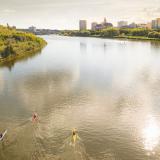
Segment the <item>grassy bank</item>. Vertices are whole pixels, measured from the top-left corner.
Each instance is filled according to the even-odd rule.
[[[0,26],[0,64],[6,63],[8,62],[17,60],[22,58],[31,54],[33,54],[41,50],[46,44],[46,42],[41,38],[37,37],[34,35],[30,33],[28,33],[17,31],[14,29],[7,27]]]
[[[155,30],[139,28],[130,29],[126,28],[119,29],[117,28],[105,28],[107,29],[93,31],[91,30],[80,31],[76,30],[68,30],[62,31],[61,30],[60,35],[69,36],[89,37],[109,38],[127,39],[142,40],[149,40],[160,41],[160,30]]]
[[[113,38],[123,39],[127,39],[138,40],[142,40],[155,41],[160,41],[160,39],[158,38],[151,38],[140,36],[116,36]]]

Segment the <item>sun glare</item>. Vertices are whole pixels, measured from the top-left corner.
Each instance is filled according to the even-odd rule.
[[[150,117],[148,121],[147,122],[146,126],[143,130],[143,136],[144,142],[143,140],[144,146],[144,148],[149,151],[153,151],[156,146],[158,145],[159,141],[160,134],[160,130],[159,126],[158,126],[155,118],[154,117]]]

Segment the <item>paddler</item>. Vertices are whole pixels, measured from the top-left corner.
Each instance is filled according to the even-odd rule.
[[[0,138],[4,137],[3,136],[2,132],[1,134],[0,132]]]
[[[72,140],[74,144],[78,138],[79,140],[79,137],[76,129],[74,128],[72,131]]]
[[[36,113],[34,113],[32,117],[32,121],[37,121],[38,119],[38,114]]]

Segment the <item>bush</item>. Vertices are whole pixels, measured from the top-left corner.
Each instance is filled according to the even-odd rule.
[[[137,28],[133,29],[131,31],[132,36],[145,36],[143,37],[148,36],[149,30],[145,29]]]
[[[103,37],[105,37],[112,38],[119,35],[119,30],[114,28],[109,28],[102,30],[103,31],[99,34]]]
[[[149,38],[159,38],[160,40],[160,32],[152,31],[153,32],[149,32],[148,35]]]
[[[28,51],[34,51],[42,48],[46,43],[42,38],[37,37],[34,35],[30,33],[27,33],[14,30],[13,29],[1,26],[0,27],[0,54],[2,58],[6,58],[11,55],[19,54],[23,54]]]

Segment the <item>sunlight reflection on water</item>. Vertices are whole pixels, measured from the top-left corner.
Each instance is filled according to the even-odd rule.
[[[146,123],[146,127],[143,130],[144,147],[147,150],[153,153],[154,155],[154,152],[152,152],[157,145],[158,145],[159,141],[160,133],[160,129],[157,122],[155,117],[151,116],[149,116],[149,118]]]

